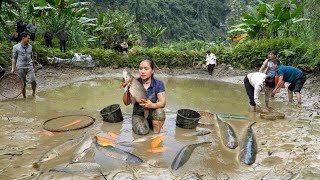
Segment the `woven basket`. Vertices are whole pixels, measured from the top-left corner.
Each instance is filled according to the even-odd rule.
[[[9,74],[5,74],[0,80],[0,93],[3,97],[10,98],[15,98],[19,96],[22,92],[24,85],[23,81],[19,76],[19,75],[11,73],[7,73]]]

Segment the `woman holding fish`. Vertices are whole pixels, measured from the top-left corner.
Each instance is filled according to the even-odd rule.
[[[146,118],[150,127],[155,133],[159,133],[164,124],[165,118],[165,113],[163,109],[166,104],[166,100],[165,87],[162,81],[154,78],[154,61],[146,59],[140,62],[139,67],[139,73],[140,77],[138,79],[134,79],[132,75],[124,70],[124,80],[123,87],[128,88],[125,92],[123,96],[123,101],[125,105],[134,104],[133,112],[133,116],[141,116]]]

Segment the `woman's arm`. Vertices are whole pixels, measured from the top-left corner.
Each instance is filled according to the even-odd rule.
[[[165,92],[161,92],[157,94],[158,100],[156,103],[153,103],[149,100],[147,100],[141,99],[140,107],[141,106],[144,108],[149,109],[153,109],[164,108],[166,104],[166,97]]]
[[[259,71],[261,73],[265,73],[266,70],[268,66],[268,59],[266,59],[263,63]]]

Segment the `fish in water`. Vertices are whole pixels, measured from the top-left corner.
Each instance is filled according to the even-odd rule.
[[[141,137],[136,139],[132,141],[132,143],[136,143],[143,142],[148,140],[157,138],[158,136],[162,136],[167,134],[165,133],[161,133],[157,134],[154,134]]]
[[[87,135],[82,141],[78,147],[76,148],[71,161],[72,163],[79,162],[81,158],[83,158],[87,153],[89,151],[93,141],[91,136],[89,135]]]
[[[100,136],[96,134],[94,134],[95,138],[96,136],[98,140],[101,141],[107,142],[110,143],[114,143],[115,141],[116,140],[112,139],[106,137]]]
[[[83,138],[83,136],[76,138],[67,140],[67,141],[55,147],[48,151],[42,156],[40,157],[39,162],[44,162],[52,159],[57,157],[62,154],[70,150],[74,147],[80,143]]]
[[[117,159],[134,163],[142,163],[143,161],[143,160],[135,155],[132,154],[128,152],[112,146],[102,146],[97,143],[96,142],[96,146],[97,150],[98,150],[105,155]]]
[[[220,131],[221,138],[223,142],[223,144],[227,147],[231,149],[235,149],[238,145],[238,143],[236,135],[232,127],[227,123],[221,120],[219,116],[217,115],[216,115]]]
[[[135,134],[141,135],[145,135],[149,133],[150,128],[149,127],[149,123],[148,125],[147,119],[142,116],[137,115],[133,115],[132,118],[132,129]]]
[[[114,139],[117,138],[117,134],[111,131],[107,131],[107,133],[110,137]]]
[[[90,162],[85,162],[83,163],[67,163],[56,166],[50,169],[49,172],[55,171],[56,172],[76,173],[79,172],[98,171],[96,172],[100,171],[101,167],[99,164]]]
[[[123,77],[126,84],[127,84],[125,88],[126,91],[129,90],[131,97],[131,101],[134,105],[135,102],[140,103],[142,102],[141,99],[147,100],[148,98],[146,89],[143,86],[140,82],[136,79],[128,72],[127,72],[125,68],[123,71]],[[145,109],[144,113],[144,117],[147,118],[149,114],[149,110]]]
[[[163,136],[158,136],[151,141],[151,147],[154,148],[159,146],[159,145],[163,140],[163,139],[167,137],[167,135],[161,135]]]
[[[257,122],[255,122],[248,126],[248,127],[246,131],[246,134],[241,147],[239,157],[240,162],[244,163],[245,164],[250,165],[254,163],[256,158],[257,150],[257,145],[252,128],[252,124],[253,125]]]
[[[147,152],[160,153],[165,152],[167,148],[165,147],[157,147],[153,148],[149,148],[148,147]]]
[[[203,142],[201,143],[194,144],[188,145],[183,147],[176,156],[171,166],[172,170],[176,170],[185,164],[189,159],[191,155],[195,148],[201,145],[208,144],[212,142]]]
[[[196,131],[198,132],[184,134],[184,136],[190,137],[193,136],[203,136],[211,133],[211,131],[207,130],[202,130],[200,131]]]
[[[65,128],[71,126],[80,122],[81,122],[81,119],[79,119],[72,121],[72,122],[61,127],[61,128]]]

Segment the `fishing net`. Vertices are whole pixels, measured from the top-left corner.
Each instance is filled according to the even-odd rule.
[[[1,77],[0,82],[0,93],[3,97],[10,98],[15,98],[19,96],[22,92],[24,85],[23,81],[19,76],[19,75],[12,73],[8,73],[10,74],[5,74],[5,75]]]
[[[94,123],[95,122],[95,118],[87,115],[63,115],[65,116],[60,116],[46,120],[43,124],[43,129],[53,132],[63,132],[77,130],[82,129],[88,127]]]
[[[214,125],[214,114],[210,113],[211,112],[201,111],[197,111],[201,116],[200,121],[199,119],[198,125],[206,126],[210,126]]]

